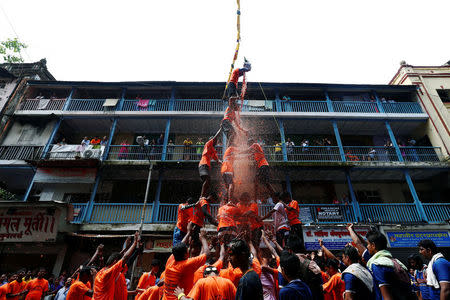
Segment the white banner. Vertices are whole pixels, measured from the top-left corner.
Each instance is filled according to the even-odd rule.
[[[344,248],[347,243],[352,242],[352,240],[348,231],[345,227],[322,228],[310,227],[303,227],[303,231],[305,246],[308,251],[316,250],[320,248],[318,239],[322,239],[325,246],[330,250],[340,250]],[[370,227],[354,227],[355,231],[360,235],[364,237],[367,233]]]
[[[59,214],[59,210],[35,209],[11,208],[7,209],[0,209],[0,242],[44,242],[55,241],[57,233],[57,225]]]

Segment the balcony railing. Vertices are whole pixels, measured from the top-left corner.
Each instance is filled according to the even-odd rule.
[[[289,101],[287,102],[282,102],[281,104],[281,108],[282,112],[328,112],[328,108],[327,103],[326,101]]]
[[[359,204],[362,220],[357,220],[352,205],[338,204],[300,204],[299,206],[302,211],[299,218],[304,218],[306,212],[308,222],[317,224],[340,223],[351,223],[357,221],[368,223],[408,224],[423,223],[414,203],[385,203],[381,204]],[[89,207],[88,203],[73,203],[75,216],[72,223],[106,223],[110,224],[121,223],[140,223],[140,219],[143,203],[94,203],[91,212],[85,210]],[[158,205],[158,212],[155,216],[152,210],[154,206],[151,202],[146,209],[144,223],[158,223],[175,224],[177,220],[177,214],[178,204],[170,203],[162,203]],[[450,219],[450,203],[439,204],[435,203],[433,204],[423,204],[429,223],[444,223]],[[264,217],[273,207],[273,205],[259,205],[259,215]],[[326,208],[336,213],[334,217],[328,219],[319,213]],[[216,216],[219,208],[219,204],[211,204],[211,215]]]
[[[66,100],[65,98],[61,99],[27,99],[23,101],[21,106],[20,106],[19,110],[62,110],[64,106],[64,104]]]
[[[339,147],[335,146],[295,146],[291,147],[286,147],[287,157],[288,161],[299,161],[310,162],[333,161],[341,161],[341,155],[340,157]]]
[[[227,106],[227,102],[220,99],[174,99],[172,105],[170,99],[148,99],[144,100],[128,99],[123,100],[123,104],[114,106],[104,107],[105,99],[71,99],[69,104],[66,110],[71,111],[144,111],[163,111],[206,112],[223,112]],[[357,113],[380,113],[379,105],[381,105],[385,113],[410,114],[419,114],[423,113],[420,103],[414,102],[379,103],[374,102],[352,101],[332,101],[331,104],[334,112]],[[262,112],[266,111],[281,112],[331,112],[328,107],[327,101],[320,100],[302,101],[293,100],[280,102],[280,107],[278,111],[275,100],[248,100],[242,109],[245,112]],[[63,110],[66,99],[25,99],[18,110]]]
[[[40,158],[42,154],[44,147],[42,146],[33,146],[13,145],[8,145],[4,146],[0,146],[0,160],[36,160]]]
[[[418,223],[422,221],[414,203],[404,203],[394,204],[391,203],[387,204],[360,204],[360,209],[362,217],[362,221],[365,222],[372,223],[370,222],[377,223],[379,222],[384,223]]]
[[[359,162],[389,162],[398,161],[398,157],[394,147],[384,147],[376,146],[372,147],[366,146],[344,146],[343,148],[345,155],[346,161]]]
[[[337,112],[358,113],[379,113],[379,110],[376,102],[368,102],[346,101],[333,101],[332,103],[334,111]]]
[[[404,161],[411,162],[436,162],[441,160],[443,156],[442,153],[441,148],[437,147],[400,147],[400,151]]]
[[[105,149],[105,146],[97,145],[88,145],[84,146],[80,145],[71,145],[51,144],[50,147],[50,151],[46,155],[45,159],[56,160],[62,160],[85,159],[97,159],[101,160],[103,153]]]

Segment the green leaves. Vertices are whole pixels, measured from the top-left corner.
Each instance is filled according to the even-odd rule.
[[[23,49],[29,47],[24,43],[20,42],[17,38],[11,39],[10,38],[5,41],[1,41],[0,44],[0,55],[2,55],[3,61],[3,62],[10,63],[21,63],[24,61],[21,55],[21,52]]]

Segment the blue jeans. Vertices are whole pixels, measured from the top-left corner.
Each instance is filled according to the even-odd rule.
[[[173,246],[174,246],[179,243],[181,243],[183,239],[186,235],[187,234],[183,232],[176,226],[175,225],[173,236]]]

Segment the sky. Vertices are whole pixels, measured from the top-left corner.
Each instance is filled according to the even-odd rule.
[[[236,46],[236,0],[133,0],[127,1],[73,0],[0,0],[0,41],[17,36],[28,45],[23,59],[28,62],[46,58],[49,71],[59,80],[82,81],[226,81]],[[279,82],[387,84],[397,71],[401,59],[412,65],[441,65],[450,60],[450,47],[448,15],[450,0],[380,0],[376,1],[356,0],[318,0],[314,1],[292,0],[241,0],[241,46],[237,63],[241,66],[244,56],[252,62],[252,70],[247,76],[249,82]]]

